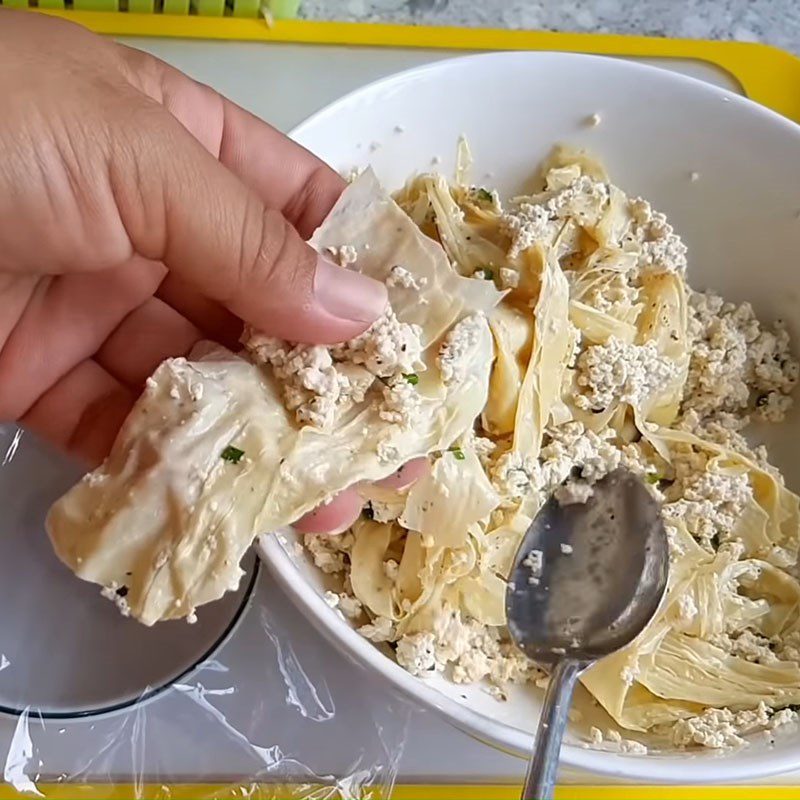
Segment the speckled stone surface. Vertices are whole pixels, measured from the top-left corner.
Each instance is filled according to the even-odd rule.
[[[302,0],[301,15],[307,18],[414,24],[446,25],[591,32],[606,32],[676,37],[716,39],[768,43],[800,55],[800,0],[605,0],[562,2],[558,0]]]

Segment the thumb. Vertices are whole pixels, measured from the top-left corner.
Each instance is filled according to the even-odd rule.
[[[384,284],[331,263],[313,250],[277,210],[266,207],[258,195],[221,164],[167,113],[159,121],[158,139],[143,140],[133,151],[133,192],[115,191],[117,203],[134,249],[145,257],[163,261],[168,269],[260,331],[292,341],[330,343],[346,340],[364,331],[384,311],[388,300]]]

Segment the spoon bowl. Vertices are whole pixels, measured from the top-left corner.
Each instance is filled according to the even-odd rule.
[[[566,655],[577,660],[594,661],[629,644],[644,628],[656,612],[666,587],[668,571],[668,546],[658,504],[638,476],[619,468],[585,490],[591,492],[584,502],[568,502],[570,498],[558,493],[550,498],[539,511],[521,543],[510,578],[506,599],[508,626],[515,643],[533,660],[548,665]]]
[[[547,800],[552,797],[560,748],[574,686],[581,672],[595,661],[626,646],[640,634],[655,615],[667,588],[669,557],[668,544],[659,505],[638,476],[618,468],[593,485],[574,483],[562,487],[542,506],[525,535],[516,556],[506,592],[506,611],[510,635],[527,656],[552,670],[522,800]]]

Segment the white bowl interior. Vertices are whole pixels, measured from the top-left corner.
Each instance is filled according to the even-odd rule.
[[[734,301],[750,300],[762,319],[785,318],[796,339],[800,289],[795,264],[800,247],[800,127],[739,97],[673,73],[616,60],[554,53],[502,53],[444,61],[389,78],[352,93],[309,119],[293,132],[296,139],[341,171],[370,164],[386,187],[396,189],[413,173],[434,168],[452,175],[457,137],[466,135],[475,159],[471,180],[509,195],[520,191],[556,142],[587,148],[606,165],[613,180],[631,195],[642,195],[666,214],[689,248],[689,281],[696,288],[717,290]],[[386,680],[480,739],[514,753],[529,751],[540,705],[540,693],[528,687],[514,691],[507,703],[496,702],[482,687],[458,687],[439,677],[424,681],[414,679],[351,630],[322,600],[323,575],[275,538],[261,541],[261,553],[295,602],[329,638],[352,657],[383,674]],[[565,764],[641,780],[741,780],[800,767],[800,732],[788,731],[771,744],[762,736],[737,754],[702,752],[639,757],[586,750],[573,740],[561,754]],[[800,415],[794,413],[786,423],[764,436],[790,487],[800,488],[800,460],[794,447]],[[595,127],[587,123],[594,112],[602,119]],[[584,722],[595,723],[590,710]]]

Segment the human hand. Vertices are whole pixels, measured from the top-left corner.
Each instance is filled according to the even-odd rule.
[[[387,301],[385,286],[322,260],[303,240],[322,220],[343,188],[343,179],[309,153],[236,105],[153,57],[98,37],[75,25],[30,13],[0,9],[0,420],[14,420],[93,465],[104,458],[144,381],[164,358],[186,354],[198,340],[209,338],[233,347],[243,320],[272,335],[294,341],[333,343],[361,334],[383,310]],[[355,500],[334,502],[323,511],[328,529],[341,527]]]

